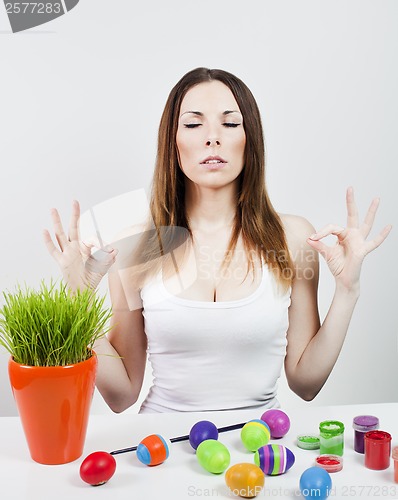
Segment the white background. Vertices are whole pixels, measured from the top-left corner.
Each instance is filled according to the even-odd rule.
[[[41,279],[60,276],[42,241],[42,229],[50,226],[49,208],[57,206],[66,222],[69,216],[71,199],[79,199],[83,211],[127,192],[149,188],[155,159],[157,127],[169,90],[185,72],[199,66],[224,69],[237,75],[252,89],[262,113],[268,154],[268,186],[273,203],[279,212],[303,215],[318,229],[329,222],[345,225],[345,188],[354,185],[360,213],[364,214],[373,196],[382,197],[374,233],[390,222],[394,227],[386,243],[367,258],[363,266],[361,296],[354,314],[344,348],[332,374],[313,405],[397,401],[397,339],[396,300],[397,199],[398,41],[398,3],[394,0],[300,0],[263,0],[239,2],[226,0],[191,2],[180,0],[133,2],[129,0],[82,0],[72,11],[52,22],[19,34],[12,34],[4,8],[0,4],[0,222],[0,290],[11,289],[19,282],[37,286]],[[7,353],[0,351],[0,416],[17,414],[7,378]],[[333,294],[333,281],[322,261],[319,298],[321,315],[325,316]],[[306,404],[292,394],[282,378],[279,398],[282,406]],[[109,411],[97,393],[92,411]],[[114,210],[115,226],[122,215]],[[149,371],[144,390],[151,380]]]

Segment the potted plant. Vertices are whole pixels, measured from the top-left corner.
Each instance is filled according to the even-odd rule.
[[[65,284],[56,285],[52,281],[48,287],[43,281],[38,291],[28,288],[23,289],[18,285],[15,293],[3,292],[5,303],[0,309],[0,344],[7,349],[11,356],[8,367],[11,386],[31,455],[34,461],[44,464],[58,464],[70,462],[80,457],[83,450],[92,398],[94,390],[97,365],[97,358],[93,349],[95,343],[107,330],[106,325],[111,315],[110,310],[104,307],[105,297],[99,298],[94,290],[88,289],[72,293]]]

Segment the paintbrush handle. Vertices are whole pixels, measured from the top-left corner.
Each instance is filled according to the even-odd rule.
[[[243,422],[241,423],[235,424],[219,428],[218,427],[218,432],[220,433],[234,430],[242,428],[246,423],[247,422]],[[129,452],[136,451],[138,447],[139,446],[135,446],[127,448],[111,451],[110,453],[111,455],[115,455]],[[183,436],[174,437],[170,439],[170,442],[175,443],[173,442],[178,442],[185,441],[189,440],[190,435],[181,435]]]

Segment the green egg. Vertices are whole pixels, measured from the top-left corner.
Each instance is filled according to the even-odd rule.
[[[200,465],[206,470],[214,474],[219,474],[225,471],[228,467],[230,463],[230,454],[227,447],[217,440],[209,439],[201,442],[196,451],[197,458]]]
[[[270,431],[269,427],[266,423],[259,419],[255,420],[252,420],[246,423],[243,427],[241,431],[241,439],[246,449],[253,452],[257,451],[261,447],[267,445],[270,439]]]

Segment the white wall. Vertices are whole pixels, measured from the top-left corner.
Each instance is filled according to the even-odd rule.
[[[278,211],[303,215],[319,228],[330,221],[345,225],[345,187],[355,186],[360,213],[364,213],[373,196],[382,197],[375,232],[388,223],[396,225],[385,244],[365,260],[362,277],[362,291],[341,356],[326,385],[313,404],[396,401],[398,381],[396,299],[397,268],[395,262],[398,234],[396,193],[398,158],[397,145],[398,87],[398,3],[394,0],[330,0],[261,0],[244,2],[225,0],[147,2],[82,0],[71,12],[44,26],[12,35],[4,9],[0,6],[0,139],[1,199],[0,289],[13,288],[17,281],[37,285],[41,279],[59,275],[56,265],[47,254],[42,241],[41,230],[50,225],[49,209],[56,205],[67,220],[72,198],[79,199],[84,210],[123,193],[149,187],[155,158],[157,125],[170,88],[187,71],[198,66],[226,69],[240,77],[253,91],[262,113],[268,152],[268,182],[272,199]],[[16,414],[6,372],[7,354],[0,352],[0,415]],[[320,299],[321,316],[325,315],[333,293],[333,281],[322,263]],[[280,398],[283,405],[303,404],[282,383]],[[94,404],[94,411],[108,411],[98,395]]]

